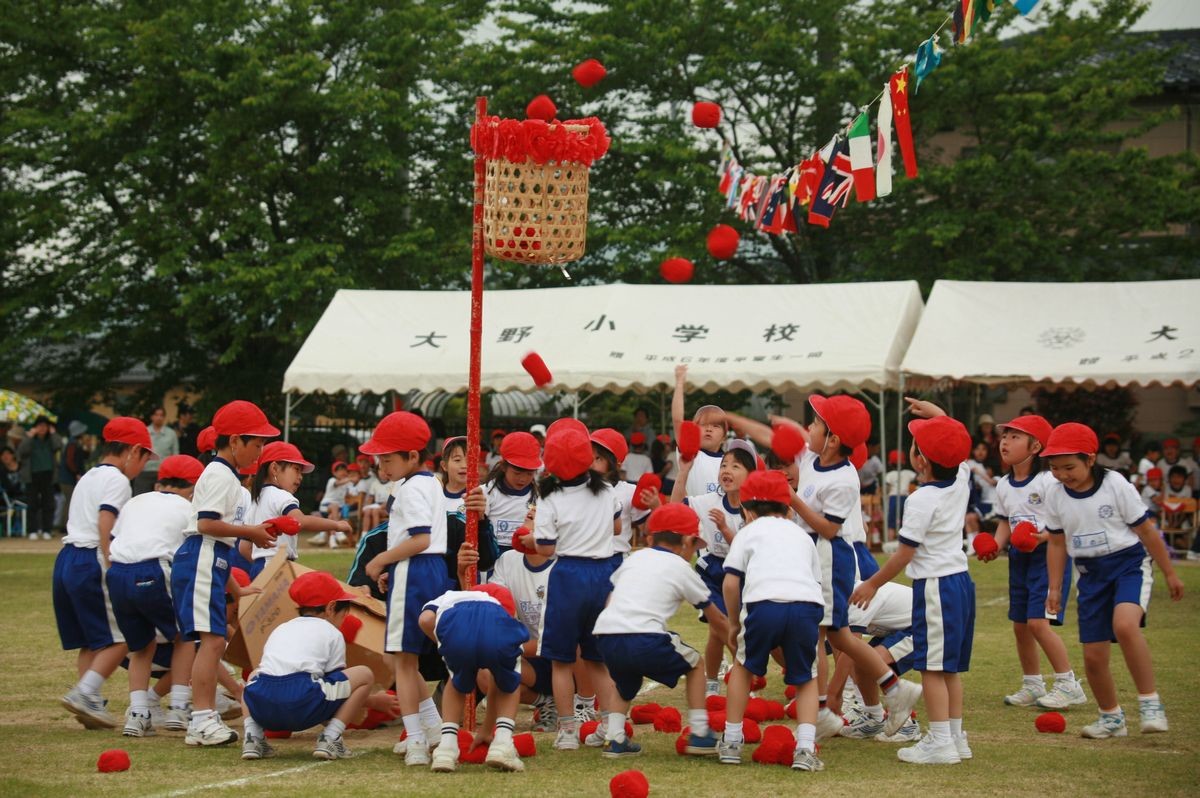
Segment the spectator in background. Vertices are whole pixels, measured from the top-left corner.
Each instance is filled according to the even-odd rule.
[[[178,437],[174,429],[165,424],[165,408],[161,407],[153,408],[147,428],[153,449],[153,454],[140,474],[133,482],[133,494],[138,495],[152,491],[157,481],[159,465],[163,459],[180,453]]]
[[[656,439],[655,431],[649,421],[649,411],[644,405],[635,409],[633,425],[629,432],[629,438],[632,439],[632,435],[640,432],[644,437],[644,441],[652,441]]]
[[[544,424],[534,424],[529,428],[529,432],[536,438],[540,446],[544,446],[546,436],[547,428]]]
[[[627,454],[623,464],[624,479],[635,483],[646,473],[652,472],[654,468],[653,459],[647,454],[646,443],[646,438],[642,432],[634,432],[630,437],[631,451]]]
[[[895,532],[907,497],[916,487],[916,475],[914,471],[907,467],[906,455],[898,450],[891,450],[888,454],[888,470],[884,476],[884,485],[886,494],[888,498],[888,522],[889,532]]]
[[[974,437],[977,441],[981,441],[987,445],[987,454],[982,463],[991,470],[994,475],[1002,472],[1001,462],[999,454],[999,437],[996,433],[994,418],[989,414],[981,414],[978,419],[976,433]]]
[[[1186,472],[1186,483],[1190,488],[1195,482],[1197,464],[1189,457],[1182,455],[1180,441],[1176,438],[1168,438],[1162,443],[1163,453],[1162,462],[1159,464],[1170,482],[1171,471],[1176,467],[1182,467]]]
[[[666,434],[661,434],[655,438],[650,450],[653,472],[659,476],[663,483],[662,493],[669,496],[677,473],[677,464],[671,450],[672,438]]]
[[[87,459],[90,453],[84,443],[83,437],[87,430],[86,425],[76,419],[68,424],[68,439],[61,453],[58,470],[58,485],[63,498],[60,522],[57,528],[65,530],[67,522],[71,496],[80,476],[87,470]]]
[[[877,494],[879,490],[879,478],[884,472],[884,467],[879,455],[879,444],[875,442],[867,442],[868,456],[862,467],[858,469],[858,473],[860,481],[860,494],[867,495]]]
[[[62,442],[47,416],[39,416],[16,451],[28,506],[28,536],[50,540],[53,527],[55,500],[54,494],[56,470],[56,458],[62,447]]]
[[[20,473],[20,466],[14,448],[4,445],[0,450],[0,488],[7,500],[7,505],[11,506],[17,502],[26,502],[24,485]],[[22,533],[27,535],[27,530],[23,529]]]
[[[177,407],[177,421],[175,425],[177,436],[179,453],[196,457],[198,456],[197,438],[202,428],[194,420],[194,410],[187,402],[180,401]]]
[[[1161,467],[1159,462],[1162,458],[1162,447],[1155,441],[1146,442],[1144,453],[1138,464],[1135,484],[1142,486],[1147,484],[1146,474],[1152,469]],[[1161,484],[1162,474],[1160,468],[1159,480]]]
[[[500,446],[506,434],[505,430],[501,429],[494,429],[491,436],[491,448],[486,457],[486,465],[489,473],[502,459],[500,452]]]
[[[1122,450],[1120,435],[1114,432],[1110,432],[1104,436],[1102,443],[1101,450],[1097,455],[1097,464],[1105,468],[1116,471],[1128,478],[1132,472],[1132,460],[1128,452]]]
[[[1147,509],[1155,518],[1159,517],[1163,483],[1163,474],[1161,469],[1154,467],[1148,469],[1144,475],[1145,485],[1141,488],[1140,495]]]

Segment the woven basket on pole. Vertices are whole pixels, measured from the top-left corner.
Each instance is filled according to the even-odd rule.
[[[583,256],[586,244],[589,167],[582,163],[563,161],[538,164],[530,157],[520,164],[502,157],[487,159],[484,216],[485,249],[488,255],[505,260],[530,264],[561,264],[577,260]],[[584,135],[590,130],[585,126],[566,125],[567,131]]]

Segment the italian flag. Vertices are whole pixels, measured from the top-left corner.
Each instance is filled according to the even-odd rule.
[[[856,198],[860,203],[875,199],[876,193],[868,115],[864,109],[857,117],[850,128],[848,142],[851,167]]]

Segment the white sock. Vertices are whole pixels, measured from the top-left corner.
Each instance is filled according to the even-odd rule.
[[[250,716],[243,716],[243,729],[247,738],[264,739],[264,731],[261,725]]]
[[[164,696],[157,691],[157,685],[156,685],[149,688],[147,692],[151,704],[158,704]]]
[[[421,724],[426,728],[435,728],[440,727],[442,723],[442,719],[435,703],[430,697],[420,702],[418,709],[418,713],[421,720]]]
[[[610,712],[607,717],[606,722],[606,739],[611,741],[620,742],[624,742],[625,738],[624,726],[625,722],[625,715],[617,712]]]
[[[1072,669],[1064,673],[1055,672],[1054,677],[1056,683],[1067,683],[1073,685],[1076,681],[1076,677]]]
[[[690,709],[688,712],[688,723],[690,727],[690,733],[699,736],[706,736],[709,732],[708,715],[706,710],[702,709]]]
[[[952,742],[949,721],[931,721],[929,724],[929,734],[932,740],[935,744],[942,745],[948,744]]]
[[[410,715],[404,715],[402,719],[407,734],[407,738],[410,743],[415,742],[421,744],[426,744],[427,742],[420,714],[412,714]]]
[[[80,679],[77,685],[79,690],[90,697],[99,698],[100,691],[105,681],[104,677],[94,670],[88,670]]]
[[[865,711],[870,718],[874,720],[882,720],[884,716],[883,713],[883,709],[881,704],[877,704],[872,706],[865,706]]]
[[[962,726],[963,721],[962,718],[951,718],[949,722],[951,734],[955,738],[961,737],[963,733]]]
[[[215,710],[194,710],[192,713],[190,724],[192,728],[198,728],[203,725],[203,723],[211,717],[216,718],[217,714]]]
[[[150,709],[150,700],[148,691],[130,691],[130,705],[131,711],[141,714],[148,714]]]
[[[743,722],[732,723],[727,720],[724,733],[724,739],[726,743],[739,743],[743,742]]]
[[[335,740],[340,738],[345,730],[346,726],[345,722],[334,718],[325,723],[323,732],[326,740]]]
[[[186,709],[192,698],[192,689],[188,686],[173,686],[170,690],[170,707],[173,709]]]
[[[1138,697],[1139,702],[1160,701],[1159,693],[1155,692],[1154,693],[1143,695],[1139,693]]]
[[[1023,676],[1023,684],[1031,686],[1037,686],[1044,687],[1044,680],[1040,674],[1029,675],[1028,673]]]
[[[496,745],[512,746],[513,742],[513,732],[515,724],[513,718],[498,717],[494,729],[494,738],[493,743]]]
[[[796,737],[797,741],[795,750],[800,751],[800,750],[815,751],[815,739],[816,729],[815,724],[802,723],[797,726],[797,733]]]
[[[460,724],[448,721],[444,721],[441,725],[441,736],[442,740],[441,745],[444,746],[448,745],[457,747],[458,743],[458,732]]]

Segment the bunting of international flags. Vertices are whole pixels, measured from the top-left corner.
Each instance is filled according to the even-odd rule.
[[[734,211],[741,220],[753,223],[756,229],[777,235],[798,230],[798,219],[805,218],[807,223],[828,228],[837,209],[847,207],[852,193],[859,203],[890,195],[893,185],[893,134],[903,162],[905,176],[912,180],[919,175],[913,138],[909,97],[941,62],[943,50],[938,41],[943,29],[952,24],[954,45],[967,44],[978,25],[986,21],[1003,0],[955,0],[955,9],[932,34],[917,47],[911,65],[906,63],[890,77],[878,96],[860,109],[854,119],[811,156],[782,173],[767,176],[754,174],[741,165],[727,141],[724,145],[718,171],[718,190],[725,198],[725,207]],[[1028,15],[1040,0],[1008,0],[1023,15]],[[878,103],[874,149],[870,129],[870,108]]]

